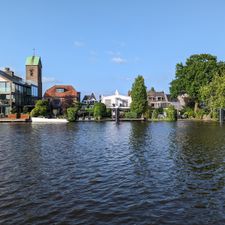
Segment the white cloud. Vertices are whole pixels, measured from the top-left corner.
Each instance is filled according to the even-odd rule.
[[[127,63],[127,60],[119,56],[116,56],[114,57],[110,60],[114,63],[119,64],[123,64]]]
[[[59,82],[56,78],[52,77],[42,77],[42,82],[46,84],[47,83],[55,83]]]
[[[75,47],[80,48],[84,47],[85,46],[84,42],[79,41],[75,41],[74,44]]]

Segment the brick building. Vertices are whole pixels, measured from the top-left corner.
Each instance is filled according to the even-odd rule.
[[[52,110],[57,110],[57,114],[60,114],[64,112],[66,108],[67,108],[73,104],[73,103],[80,102],[80,92],[77,92],[72,85],[56,85],[46,90],[46,91],[44,95],[44,99],[49,101],[50,105]]]

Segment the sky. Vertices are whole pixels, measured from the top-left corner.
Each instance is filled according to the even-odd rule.
[[[82,95],[94,92],[97,96],[101,94],[106,95],[114,93],[117,88],[121,94],[126,94],[130,90],[136,76],[140,74],[144,76],[146,85],[149,90],[152,86],[159,91],[169,92],[170,83],[175,76],[176,63],[183,62],[192,54],[209,53],[217,56],[219,60],[225,61],[225,0],[219,0],[41,0],[37,1],[31,0],[0,0],[0,68],[10,67],[20,76],[25,77],[25,60],[27,56],[33,55],[33,51],[35,47],[35,54],[41,56],[43,67],[43,80],[44,90],[56,84],[72,84]]]

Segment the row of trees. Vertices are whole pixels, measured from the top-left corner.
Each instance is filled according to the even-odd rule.
[[[207,114],[212,117],[215,117],[216,113],[219,108],[225,108],[225,62],[219,61],[218,62],[217,57],[209,54],[197,54],[189,57],[184,64],[179,62],[176,66],[176,70],[175,79],[171,83],[170,91],[172,97],[176,97],[181,94],[187,94],[190,99],[189,106],[185,112],[192,113],[191,110],[192,108],[194,112],[194,116],[201,114]]]

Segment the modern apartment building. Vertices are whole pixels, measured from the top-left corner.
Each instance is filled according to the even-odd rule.
[[[11,113],[12,109],[18,112],[23,112],[24,105],[31,108],[34,106],[36,100],[42,98],[42,94],[41,69],[42,69],[40,57],[33,56],[27,58],[26,63],[26,80],[24,80],[20,77],[15,75],[15,73],[8,68],[3,69],[5,70],[0,70],[0,116],[2,117],[6,116]]]

